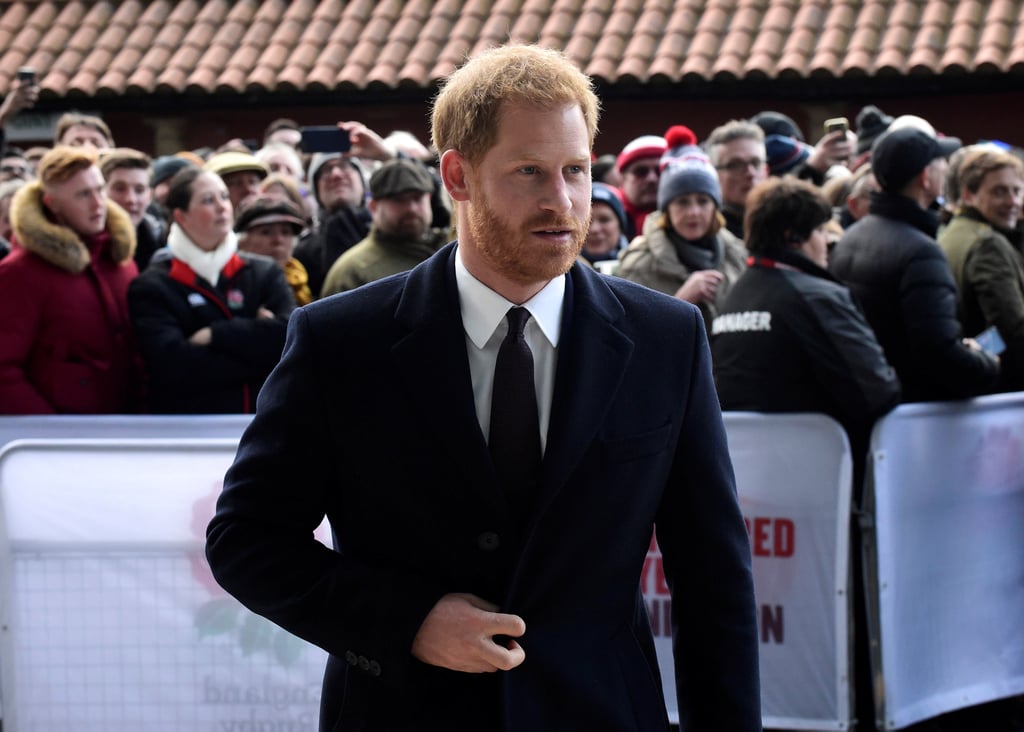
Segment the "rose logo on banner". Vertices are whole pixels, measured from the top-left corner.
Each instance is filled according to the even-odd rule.
[[[193,578],[211,594],[212,598],[196,609],[194,621],[200,639],[219,636],[233,637],[244,657],[259,653],[267,653],[279,664],[286,667],[292,666],[300,661],[307,644],[264,618],[249,611],[228,595],[216,582],[209,567],[204,551],[201,549],[188,554]],[[208,494],[194,502],[192,509],[191,532],[196,538],[204,540],[206,527],[213,515],[217,499],[222,489],[222,483],[216,483]]]

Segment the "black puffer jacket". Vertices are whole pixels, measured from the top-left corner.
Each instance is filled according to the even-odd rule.
[[[897,371],[903,388],[903,400],[907,402],[962,399],[988,392],[995,388],[999,373],[998,361],[984,353],[972,350],[962,344],[962,330],[957,317],[957,290],[948,262],[934,239],[938,223],[937,217],[907,197],[884,192],[872,193],[869,215],[847,230],[831,255],[830,269],[857,297],[889,361]]]
[[[900,386],[895,373],[886,360],[870,328],[845,287],[799,252],[785,252],[772,259],[750,257],[747,269],[734,284],[712,326],[711,345],[716,386],[723,409],[774,412],[822,412],[837,419],[853,437],[865,438],[872,422],[899,403]]]

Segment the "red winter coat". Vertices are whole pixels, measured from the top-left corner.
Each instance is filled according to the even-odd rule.
[[[43,206],[41,185],[37,182],[24,186],[11,201],[11,218],[14,231],[12,252],[0,262],[0,414],[84,414],[137,412],[141,403],[139,359],[133,343],[127,309],[127,289],[138,270],[132,258],[135,245],[134,227],[128,215],[114,204],[108,204],[106,231],[84,242],[72,229],[50,221]]]

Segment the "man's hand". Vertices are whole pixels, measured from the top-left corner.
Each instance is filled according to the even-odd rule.
[[[35,82],[27,83],[15,78],[9,92],[0,105],[0,125],[6,125],[10,118],[25,109],[32,108],[38,99],[39,87]]]
[[[807,165],[820,173],[824,174],[832,165],[848,165],[856,149],[856,137],[848,131],[836,131],[824,135],[817,143],[807,161]]]
[[[349,132],[351,143],[351,148],[348,154],[355,157],[382,161],[388,161],[396,156],[395,151],[390,148],[379,134],[362,123],[355,121],[343,121],[338,123],[338,127]]]
[[[425,663],[461,672],[480,673],[510,670],[521,664],[525,658],[525,652],[514,639],[525,634],[525,622],[519,616],[497,612],[498,607],[471,594],[458,593],[444,595],[426,616],[413,642],[412,656]],[[508,636],[507,646],[497,644],[494,636]]]

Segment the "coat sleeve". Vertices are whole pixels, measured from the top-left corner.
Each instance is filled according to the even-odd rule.
[[[187,305],[177,292],[165,286],[160,275],[154,273],[136,278],[129,287],[128,298],[129,310],[134,332],[150,378],[151,389],[189,390],[199,385],[216,387],[241,383],[252,369],[250,365],[225,352],[190,343],[185,310]],[[266,373],[270,366],[266,366],[261,373]]]
[[[295,308],[294,296],[282,270],[275,264],[266,263],[258,275],[256,296],[258,305],[266,308],[275,314],[276,318],[239,317],[212,323],[210,348],[237,361],[245,374],[250,378],[261,378],[270,371],[280,358],[284,343],[288,319]]]
[[[972,250],[965,265],[965,278],[971,283],[985,322],[996,326],[1007,345],[1007,351],[1004,365],[1018,371],[1007,375],[1007,382],[1014,386],[1024,384],[1024,288],[1024,258],[1005,245],[1001,247],[993,237],[982,239]]]
[[[346,486],[331,465],[338,448],[329,439],[331,420],[359,419],[359,415],[330,414],[319,378],[329,378],[333,364],[319,358],[305,309],[298,309],[290,321],[284,355],[259,395],[257,414],[242,439],[207,533],[207,556],[217,582],[249,608],[339,658],[350,652],[380,661],[382,684],[400,684],[414,662],[410,649],[419,625],[446,590],[424,578],[384,566],[373,566],[345,551],[343,540],[335,551],[315,540],[314,532],[330,506],[342,506],[331,516],[332,522],[345,522]]]
[[[900,282],[900,297],[902,313],[911,348],[920,353],[920,362],[933,364],[930,376],[953,398],[967,398],[993,390],[999,376],[999,366],[997,361],[983,352],[972,350],[961,342],[963,332],[957,317],[957,290],[948,262],[936,244],[923,250],[907,263]]]
[[[31,382],[27,375],[27,364],[41,324],[44,294],[39,285],[17,263],[9,262],[4,266],[0,266],[0,414],[53,414],[56,410]]]
[[[705,329],[697,311],[693,308],[693,352],[687,403],[668,484],[656,520],[656,532],[672,597],[674,659],[681,730],[729,730],[733,732],[755,732],[761,729],[760,693],[756,618],[749,542],[739,504],[723,421],[712,378],[710,353]]]
[[[846,290],[816,297],[810,304],[815,322],[814,335],[803,343],[814,369],[815,374],[824,391],[830,395],[848,423],[864,424],[872,422],[899,404],[901,393],[901,387],[895,371],[888,362],[870,326]]]

